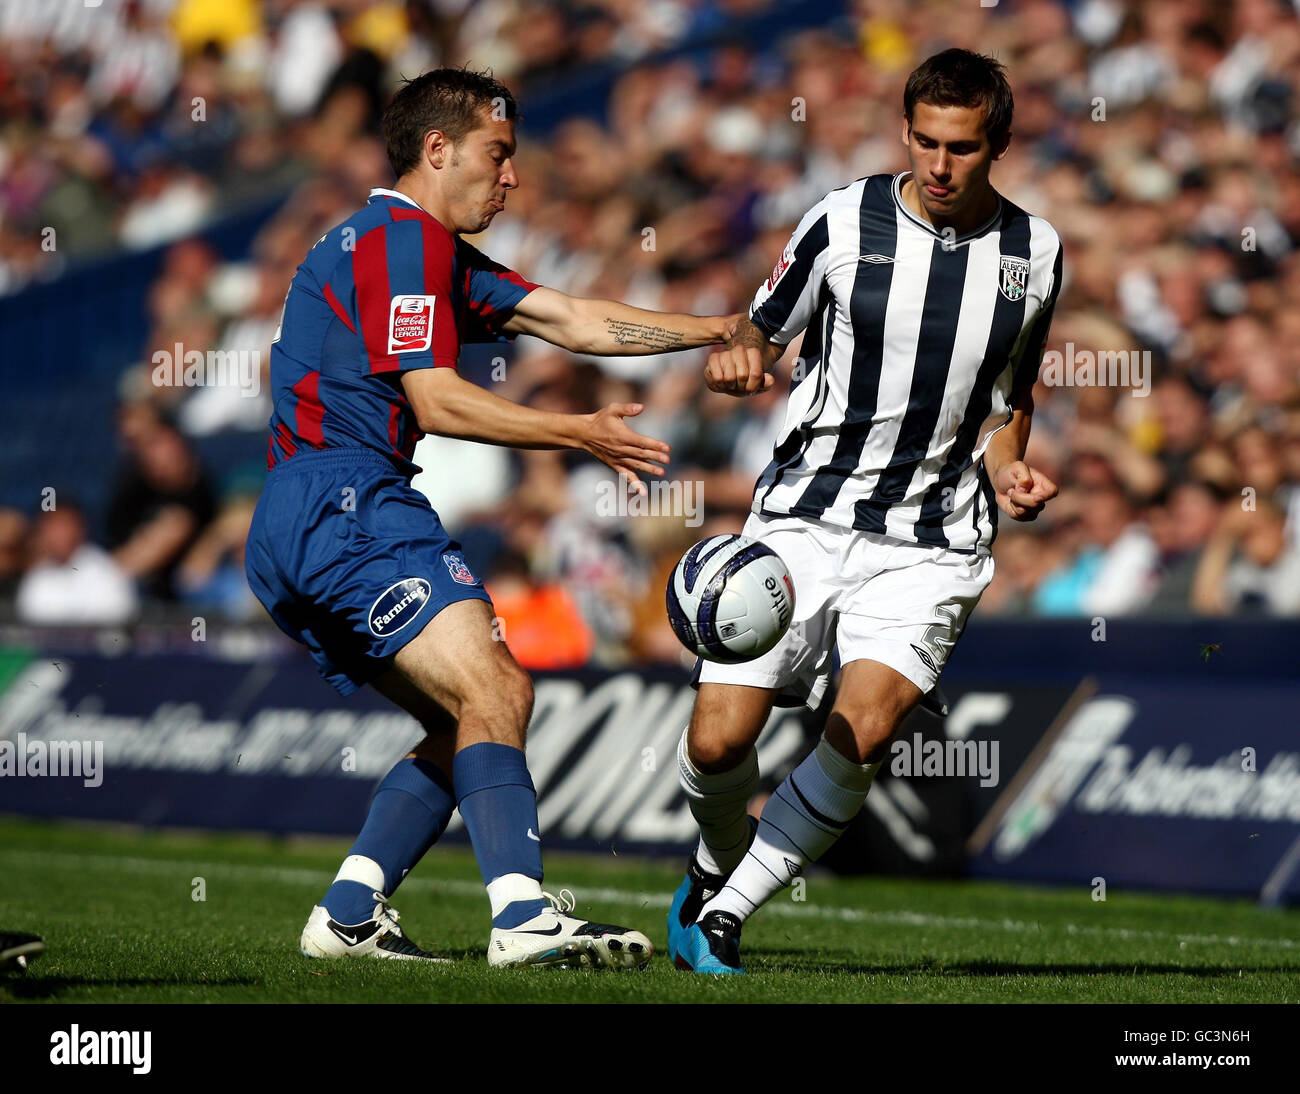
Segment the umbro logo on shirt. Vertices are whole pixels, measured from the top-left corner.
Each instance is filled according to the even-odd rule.
[[[880,254],[872,254],[860,255],[858,260],[875,264],[888,264],[894,261],[892,257]]]

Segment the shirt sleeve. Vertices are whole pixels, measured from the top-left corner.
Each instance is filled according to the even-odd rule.
[[[467,311],[463,342],[469,343],[514,341],[514,335],[501,329],[520,301],[538,286],[507,267],[494,261],[463,240],[457,240],[461,268],[465,276]]]
[[[1021,342],[1019,355],[1013,359],[1012,397],[1022,391],[1024,386],[1032,386],[1037,379],[1061,287],[1063,272],[1063,247],[1059,242],[1053,269],[1051,285],[1043,305]]]
[[[454,247],[451,235],[443,228],[425,218],[397,220],[377,227],[357,240],[351,260],[359,331],[372,375],[420,368],[456,366],[461,342],[457,327],[453,293]]]
[[[828,248],[827,203],[823,198],[802,219],[789,240],[769,277],[758,290],[749,308],[749,318],[773,344],[786,345],[806,327],[817,310],[823,297]]]

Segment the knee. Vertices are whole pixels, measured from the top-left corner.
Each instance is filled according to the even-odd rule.
[[[487,722],[509,737],[517,737],[521,745],[533,710],[534,696],[532,681],[520,667],[512,661],[505,666],[497,665],[490,675],[474,682],[468,689],[466,705],[484,717]]]
[[[521,734],[525,731],[531,718],[534,704],[534,690],[532,681],[522,669],[515,667],[504,689],[503,700],[514,723],[518,725]]]
[[[692,725],[687,737],[686,750],[692,765],[703,774],[719,774],[733,770],[745,762],[752,750],[751,740],[731,740],[719,734],[706,734],[698,731],[696,726]]]
[[[842,753],[860,764],[875,763],[885,756],[889,742],[897,727],[893,719],[883,716],[878,710],[850,708],[835,709],[828,718],[824,733],[828,741]]]

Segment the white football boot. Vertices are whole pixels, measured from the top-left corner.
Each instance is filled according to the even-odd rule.
[[[573,895],[568,889],[561,889],[559,898],[549,893],[542,894],[552,905],[532,919],[512,929],[492,928],[488,950],[488,960],[491,967],[511,967],[531,965],[577,968],[609,968],[618,970],[644,967],[652,956],[653,948],[647,936],[635,930],[587,921],[569,914],[576,907]]]
[[[362,957],[404,960],[418,960],[434,963],[450,963],[450,959],[438,957],[422,950],[407,938],[398,924],[399,914],[389,903],[382,893],[375,891],[372,895],[376,902],[371,919],[355,925],[345,925],[333,920],[323,905],[314,907],[301,935],[300,948],[302,955],[313,958]]]
[[[45,951],[45,942],[36,934],[4,932],[0,934],[0,972],[15,969],[24,973],[31,962],[37,959]]]

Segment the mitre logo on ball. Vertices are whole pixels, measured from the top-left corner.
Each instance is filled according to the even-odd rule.
[[[712,536],[693,545],[677,563],[666,588],[666,605],[670,624],[680,641],[692,652],[713,662],[736,663],[751,660],[771,650],[785,636],[793,616],[796,592],[788,569],[776,552],[758,540],[738,534]]]

